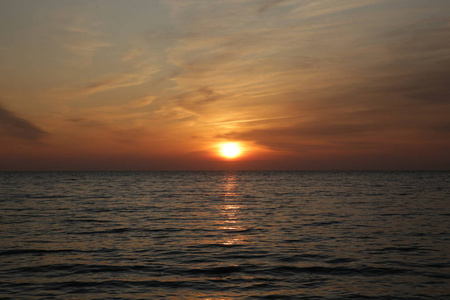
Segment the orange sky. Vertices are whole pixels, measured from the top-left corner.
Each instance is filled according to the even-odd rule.
[[[233,169],[246,170],[409,169],[450,169],[450,16],[450,0],[346,0],[249,0],[199,1],[195,0],[137,1],[115,1],[3,0],[0,6],[0,170],[212,170]],[[243,148],[243,154],[233,160],[220,158],[217,146],[224,142],[239,142]]]

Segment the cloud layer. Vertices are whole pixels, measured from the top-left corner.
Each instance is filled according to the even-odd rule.
[[[398,140],[406,144],[433,143],[433,139],[447,138],[448,119],[450,91],[445,81],[449,74],[450,44],[445,37],[450,35],[450,18],[432,10],[422,15],[418,13],[421,7],[413,7],[402,1],[392,5],[383,1],[347,1],[340,3],[325,1],[264,1],[215,2],[207,5],[193,1],[171,1],[175,20],[181,25],[177,44],[169,50],[169,60],[183,71],[173,79],[177,84],[177,88],[193,99],[203,97],[202,85],[219,95],[210,111],[202,107],[208,102],[190,101],[190,110],[196,110],[199,119],[215,119],[226,114],[221,109],[235,109],[247,118],[266,118],[274,114],[289,115],[291,121],[272,121],[240,126],[216,136],[223,138],[238,139],[255,142],[273,149],[283,149],[289,151],[301,151],[311,143],[317,147],[342,147],[347,143],[351,149],[356,145],[384,145]],[[185,101],[178,101],[177,105],[186,107]],[[438,5],[449,6],[442,1]]]
[[[101,156],[102,151],[109,157],[139,157],[146,161],[167,161],[168,170],[172,157],[180,166],[185,158],[187,168],[209,169],[217,159],[214,155],[215,145],[226,140],[240,141],[248,150],[240,168],[373,168],[450,168],[450,158],[444,154],[450,152],[450,87],[447,83],[450,71],[450,2],[446,0],[396,0],[339,1],[331,0],[217,0],[213,1],[181,0],[106,2],[98,9],[90,2],[72,2],[53,7],[49,5],[32,12],[34,18],[17,18],[36,22],[23,24],[7,24],[9,28],[20,27],[21,41],[29,41],[30,45],[17,42],[14,35],[3,34],[9,41],[0,51],[6,75],[0,75],[0,87],[4,97],[14,102],[14,113],[1,107],[2,135],[35,142],[43,139],[47,134],[36,125],[20,117],[30,114],[41,117],[32,120],[52,132],[47,138],[55,151],[37,147],[23,152],[37,151],[50,157],[55,153],[62,155]]]

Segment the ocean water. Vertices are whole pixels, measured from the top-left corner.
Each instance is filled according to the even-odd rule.
[[[0,299],[450,299],[450,172],[37,172],[33,173],[0,173],[1,242],[0,249]]]

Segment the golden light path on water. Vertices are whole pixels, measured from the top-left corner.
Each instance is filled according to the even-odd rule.
[[[242,206],[239,202],[239,194],[237,191],[237,180],[235,174],[227,174],[224,185],[223,204],[220,208],[220,214],[222,217],[220,221],[220,225],[219,229],[225,233],[223,240],[220,242],[222,245],[229,246],[236,245],[244,243],[244,236],[240,233],[248,229],[242,223],[242,217],[241,212]]]

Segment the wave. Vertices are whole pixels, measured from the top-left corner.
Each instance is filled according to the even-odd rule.
[[[68,249],[54,250],[33,249],[14,249],[12,250],[8,250],[0,251],[0,255],[14,255],[33,254],[51,254],[58,253],[77,252],[81,252],[77,250]]]
[[[449,299],[448,286],[450,265],[447,253],[449,237],[448,201],[450,173],[336,173],[330,172],[308,173],[301,172],[205,173],[106,173],[88,173],[14,174],[0,188],[7,192],[0,201],[3,214],[0,223],[3,235],[0,250],[0,288],[3,297],[13,299],[66,299],[72,297],[83,299],[139,298],[144,299],[208,299],[401,299]],[[224,204],[232,208],[224,214]]]
[[[351,268],[352,267],[332,267],[314,266],[306,267],[284,266],[278,266],[269,268],[259,270],[258,273],[267,273],[273,275],[281,275],[286,276],[301,273],[316,275],[342,275],[351,276],[355,275],[366,276],[381,276],[399,274],[404,274],[410,272],[409,270],[397,268],[377,267],[372,267],[368,266]]]
[[[159,265],[115,265],[93,264],[51,264],[47,265],[42,265],[12,269],[8,270],[13,273],[48,273],[61,272],[67,275],[74,274],[124,272],[129,273],[137,272],[152,273],[156,272],[167,275],[194,274],[201,274],[220,275],[236,273],[241,273],[251,275],[291,276],[296,274],[352,276],[356,275],[363,276],[383,276],[415,273],[410,269],[403,268],[383,267],[366,266],[356,267],[334,267],[316,266],[302,267],[286,265],[268,266],[262,266],[255,264],[232,265],[226,266],[215,266],[199,268],[181,268],[183,267],[173,268],[163,267]]]
[[[90,234],[107,234],[118,233],[122,233],[127,232],[132,230],[132,229],[127,227],[123,227],[121,228],[116,228],[107,230],[93,231],[87,231],[71,233],[72,234],[77,234],[81,235]]]
[[[10,250],[6,250],[0,251],[0,256],[22,255],[32,254],[45,255],[50,255],[60,253],[97,253],[95,252],[103,253],[115,251],[112,249],[86,250],[66,249],[56,249],[52,250],[44,249],[12,249]]]
[[[19,268],[11,269],[7,272],[13,273],[26,274],[34,274],[38,273],[43,274],[48,273],[50,277],[54,277],[67,276],[77,274],[111,273],[142,272],[146,271],[149,272],[160,272],[160,269],[141,265],[114,265],[92,264],[50,264],[46,265],[40,265],[29,267],[23,267]]]

